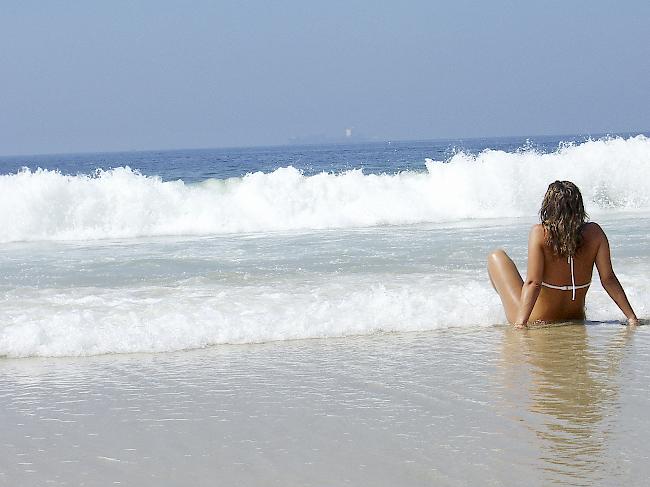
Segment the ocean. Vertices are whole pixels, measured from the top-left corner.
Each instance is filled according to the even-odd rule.
[[[494,326],[505,319],[485,272],[485,256],[494,247],[505,247],[522,267],[525,263],[525,243],[547,185],[555,179],[571,179],[582,189],[589,214],[611,234],[616,266],[640,315],[645,316],[648,291],[647,223],[650,216],[650,141],[645,135],[591,139],[569,137],[417,142],[20,157],[0,158],[0,276],[0,357],[95,355],[109,353],[175,351],[219,344],[372,334],[381,331],[420,331],[452,327]],[[601,293],[589,301],[589,320],[619,319],[620,315]]]
[[[486,255],[495,247],[505,247],[524,275],[527,236],[549,182],[570,179],[581,188],[590,219],[601,224],[610,239],[614,267],[639,318],[647,318],[650,293],[650,140],[647,133],[595,137],[532,137],[6,157],[0,159],[0,404],[5,413],[0,449],[0,485],[454,485],[551,485],[608,485],[641,481],[650,473],[641,443],[650,430],[643,418],[648,402],[650,344],[644,325],[634,332],[621,325],[624,317],[601,288],[596,275],[588,296],[586,324],[513,333],[486,274]]]

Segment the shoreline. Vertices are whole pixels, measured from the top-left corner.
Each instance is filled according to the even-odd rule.
[[[0,361],[1,405],[5,414],[0,485],[62,485],[83,479],[85,485],[169,483],[271,485],[371,485],[420,485],[424,482],[453,486],[482,484],[516,485],[536,479],[535,486],[559,482],[569,485],[617,484],[642,481],[650,472],[642,444],[650,429],[644,420],[650,376],[642,372],[650,366],[650,337],[643,327],[632,331],[623,327],[579,325],[518,331],[506,327],[383,334],[352,338],[316,339],[216,347],[193,351],[84,357],[41,358]]]

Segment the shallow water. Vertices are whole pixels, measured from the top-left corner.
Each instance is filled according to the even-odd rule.
[[[532,222],[528,219],[502,219],[498,221],[468,221],[446,224],[391,226],[362,229],[236,235],[186,239],[173,238],[88,242],[37,242],[8,244],[0,257],[0,354],[8,357],[82,355],[109,353],[182,350],[222,343],[250,343],[277,340],[369,334],[379,331],[420,331],[447,328],[483,327],[506,322],[500,302],[490,285],[485,271],[486,254],[495,247],[505,247],[525,274],[526,235]],[[647,278],[650,265],[645,230],[650,223],[647,213],[618,213],[598,219],[610,236],[615,268],[639,317],[646,317],[650,283]],[[624,318],[599,285],[596,273],[587,301],[587,318],[595,321]]]
[[[88,358],[5,359],[0,362],[0,407],[3,411],[1,485],[329,485],[553,485],[641,485],[650,473],[644,441],[650,432],[646,416],[650,383],[650,336],[644,326],[632,331],[615,323],[519,331],[507,327],[398,334],[381,334],[368,337],[292,341],[255,345],[221,346],[198,351],[148,355],[117,355]]]

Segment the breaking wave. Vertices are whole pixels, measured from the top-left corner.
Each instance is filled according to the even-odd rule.
[[[307,176],[291,166],[280,168],[270,173],[257,172],[231,179],[209,179],[199,183],[187,184],[181,180],[164,182],[158,177],[146,176],[126,166],[89,175],[66,175],[50,170],[23,170],[18,173],[0,176],[0,242],[43,240],[72,240],[174,235],[206,235],[228,233],[362,227],[486,218],[514,217],[535,214],[548,183],[556,179],[571,179],[582,189],[588,212],[610,209],[646,209],[650,207],[650,138],[639,135],[631,138],[610,138],[563,146],[553,153],[540,153],[532,149],[513,152],[485,150],[476,155],[460,152],[445,161],[426,160],[426,172],[407,171],[395,174],[364,174],[361,169]]]

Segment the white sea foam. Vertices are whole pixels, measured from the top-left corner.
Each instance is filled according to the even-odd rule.
[[[22,289],[6,293],[0,305],[4,313],[4,323],[0,330],[0,356],[13,357],[48,356],[83,356],[109,353],[158,352],[196,348],[225,343],[236,344],[295,339],[363,335],[383,331],[405,332],[457,328],[469,329],[506,322],[501,305],[486,279],[461,281],[432,275],[409,275],[408,279],[396,280],[395,276],[387,275],[361,281],[350,276],[338,278],[330,283],[328,278],[316,284],[211,287],[189,286],[125,288]],[[598,284],[594,283],[588,306],[588,318],[594,320],[610,320],[617,317],[623,318]],[[621,275],[623,281],[636,283],[626,289],[640,316],[647,316],[647,302],[650,286],[641,276]]]
[[[502,312],[488,285],[474,283],[439,286],[436,276],[411,276],[408,282],[395,282],[395,276],[378,276],[370,282],[348,276],[329,283],[329,278],[315,284],[301,283],[281,283],[265,286],[238,286],[204,287],[200,286],[148,287],[126,289],[84,288],[31,290],[6,293],[0,305],[4,311],[5,323],[0,329],[0,356],[17,357],[37,356],[90,355],[110,353],[168,351],[228,343],[249,343],[306,338],[358,335],[382,331],[428,330],[458,326],[490,325],[499,321]]]
[[[557,179],[571,179],[582,188],[588,211],[595,212],[609,208],[650,209],[650,139],[641,135],[635,137],[605,139],[565,146],[553,153],[543,154],[528,149],[512,153],[488,149],[475,156],[460,152],[447,161],[426,160],[426,172],[404,172],[392,175],[373,175],[354,170],[338,174],[304,175],[293,167],[280,168],[270,173],[252,173],[240,178],[209,180],[191,186],[181,181],[162,182],[158,177],[146,177],[126,166],[93,175],[67,176],[47,169],[0,176],[0,242],[43,240],[69,240],[171,235],[197,235],[284,230],[365,227],[387,224],[405,224],[479,218],[512,217],[535,214],[548,182]]]

